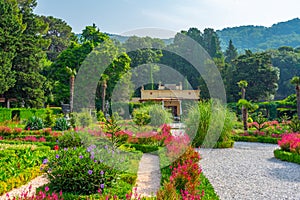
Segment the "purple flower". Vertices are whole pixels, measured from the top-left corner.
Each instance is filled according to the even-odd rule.
[[[47,164],[48,160],[49,159],[44,159],[43,162],[43,164]]]
[[[88,170],[88,174],[90,175],[94,172],[92,170]]]
[[[100,188],[104,189],[102,188],[104,188],[104,184],[100,184]]]
[[[89,148],[87,148],[87,152],[90,152],[92,150]]]
[[[81,155],[78,157],[81,159],[84,157]]]
[[[76,150],[76,147],[72,148],[75,150]]]
[[[64,151],[67,151],[68,149],[69,148],[64,148]]]
[[[98,160],[94,160],[95,164],[97,161]]]
[[[56,156],[55,156],[57,160],[59,157],[59,155],[57,153]]]
[[[104,171],[101,171],[100,174],[103,175],[104,173]]]
[[[41,172],[43,169],[41,166],[40,168]]]
[[[90,155],[92,156],[89,158],[93,160],[94,159],[94,155]]]

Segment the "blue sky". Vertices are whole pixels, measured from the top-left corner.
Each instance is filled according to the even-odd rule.
[[[143,28],[154,28],[170,30],[176,32],[182,30],[186,30],[191,27],[196,27],[202,30],[209,27],[217,30],[230,27],[245,25],[257,25],[270,26],[275,23],[289,20],[297,17],[300,18],[300,0],[84,0],[37,0],[38,5],[34,12],[40,15],[52,16],[63,19],[72,27],[74,32],[79,33],[83,30],[85,26],[95,24],[104,32],[120,34],[133,30]],[[165,34],[168,35],[172,36],[172,31]]]

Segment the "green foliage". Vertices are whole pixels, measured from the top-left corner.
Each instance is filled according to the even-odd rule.
[[[147,107],[142,107],[138,109],[135,109],[133,112],[133,120],[137,125],[142,126],[149,124],[151,121],[151,117],[149,113],[149,111]]]
[[[287,152],[280,149],[276,149],[275,151],[274,149],[274,154],[275,158],[279,159],[283,161],[291,162],[296,163],[300,165],[300,155],[295,153]]]
[[[188,116],[185,122],[187,128],[187,132],[192,140],[193,138],[192,144],[194,147],[198,147],[204,144],[209,146],[216,145],[212,143],[221,142],[225,142],[230,140],[231,135],[231,131],[233,128],[235,119],[235,114],[230,111],[218,102],[207,101],[205,102],[200,102],[197,106],[191,107],[188,113]],[[218,128],[223,126],[222,132],[216,132]],[[212,110],[213,103],[215,107],[215,110]],[[224,124],[220,124],[223,120]]]
[[[31,117],[27,120],[27,122],[25,128],[25,130],[39,130],[44,128],[44,124],[42,119],[38,117],[34,116],[33,116]]]
[[[300,121],[297,116],[293,116],[293,118],[292,118],[290,123],[289,124],[290,129],[291,128],[293,132],[300,132]]]
[[[45,113],[44,123],[44,127],[52,127],[54,124],[54,119],[53,112],[48,106]]]
[[[79,133],[72,131],[69,132],[65,132],[62,136],[61,135],[58,139],[59,146],[62,148],[74,147],[78,147],[82,146],[82,141],[80,136]]]
[[[265,52],[261,53],[253,53],[248,50],[244,53],[246,54],[241,55],[234,60],[233,65],[230,70],[230,75],[225,77],[226,81],[227,93],[230,102],[236,101],[240,98],[238,94],[240,90],[236,83],[241,80],[245,80],[248,83],[246,99],[256,101],[263,99],[270,99],[270,95],[274,95],[278,87],[277,83],[279,79],[279,72],[278,68],[273,67],[271,61],[271,56]]]
[[[57,118],[55,122],[55,124],[53,128],[54,130],[63,131],[68,130],[70,127],[70,125],[67,119],[63,117],[59,117],[61,118]]]
[[[48,178],[50,182],[50,186],[53,190],[58,191],[62,190],[65,192],[88,195],[86,194],[95,194],[100,189],[105,191],[108,188],[112,186],[119,175],[118,176],[117,170],[110,166],[106,165],[107,161],[104,162],[100,160],[102,155],[98,154],[98,150],[93,146],[91,146],[86,149],[80,147],[61,150],[56,152],[52,157],[48,158],[47,166],[44,171],[48,174]]]
[[[154,152],[158,150],[158,146],[143,144],[123,144],[123,145],[119,147],[122,149],[128,149],[140,151],[144,153],[149,153]]]
[[[297,18],[284,22],[282,22],[275,24],[270,27],[258,26],[242,26],[230,28],[226,28],[217,32],[218,36],[220,37],[222,49],[225,50],[228,43],[231,39],[234,43],[240,53],[242,50],[248,49],[252,51],[262,51],[267,49],[276,48],[280,47],[285,45],[294,47],[298,47],[300,39],[299,35],[300,31],[299,28],[300,20]]]
[[[78,113],[72,113],[72,117],[75,118],[72,120],[74,120],[76,128],[77,127],[88,127],[93,123],[93,119],[89,112],[86,110],[83,111]]]
[[[252,142],[269,143],[273,144],[277,144],[279,139],[277,138],[261,136],[241,136],[235,135],[234,137],[233,135],[233,140],[235,141]]]
[[[172,114],[163,108],[162,107],[161,105],[155,104],[148,107],[149,111],[148,111],[151,118],[150,125],[155,126],[161,126],[162,124],[166,124],[170,123],[172,118]]]
[[[103,112],[104,111],[99,110],[97,113],[97,121],[101,122],[105,122],[106,120],[105,116]]]

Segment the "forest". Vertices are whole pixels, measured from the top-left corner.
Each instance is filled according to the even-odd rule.
[[[204,48],[214,62],[221,74],[225,88],[228,102],[237,102],[240,97],[238,82],[245,79],[248,83],[246,99],[255,102],[283,99],[296,92],[290,81],[293,76],[300,74],[300,49],[295,47],[295,43],[281,43],[279,48],[268,48],[262,51],[255,51],[253,45],[241,40],[235,39],[243,33],[236,31],[251,28],[245,27],[226,29],[220,32],[210,28],[206,28],[202,31],[197,28],[192,27],[187,30],[183,30],[176,34],[172,43],[167,44],[161,39],[156,38],[132,36],[122,43],[109,37],[109,34],[103,33],[95,24],[89,25],[79,34],[72,33],[72,27],[63,20],[50,16],[40,16],[33,13],[37,4],[36,0],[21,1],[17,0],[0,0],[0,11],[1,15],[0,24],[0,98],[15,98],[19,100],[12,105],[16,107],[21,105],[32,108],[40,108],[48,105],[57,106],[69,102],[70,96],[70,77],[75,76],[85,59],[92,53],[97,53],[99,44],[105,44],[105,48],[112,50],[116,55],[123,49],[132,49],[133,44],[137,50],[123,54],[113,61],[110,66],[103,74],[99,75],[99,81],[96,94],[96,106],[99,110],[103,105],[103,99],[110,100],[114,88],[118,81],[126,74],[127,78],[121,80],[133,80],[137,74],[130,73],[131,69],[148,63],[157,63],[172,67],[184,76],[184,80],[173,80],[175,84],[180,81],[188,83],[194,89],[201,88],[201,98],[206,99],[210,97],[204,78],[188,62],[178,56],[165,49],[175,50],[181,47],[183,35],[191,38]],[[254,31],[255,27],[251,30],[257,34],[278,29],[283,33],[286,31],[293,32],[295,38],[300,36],[297,26],[289,26],[289,30],[285,29],[280,22],[269,29],[256,26],[263,31]],[[149,68],[145,68],[141,76],[150,77],[161,72],[159,65],[152,64]],[[264,36],[269,34],[265,33],[260,36],[256,35],[257,40],[261,40],[261,44],[277,40],[281,42],[286,41],[276,37],[268,38]],[[140,85],[132,85],[123,93],[131,92],[133,96],[139,96],[138,89],[134,92],[134,88],[140,88]],[[220,37],[229,39],[224,50]],[[154,88],[159,84],[153,82],[145,87]],[[294,19],[289,23],[299,23],[299,19]],[[283,34],[279,37],[293,38]],[[238,47],[246,50],[244,52],[238,51]]]

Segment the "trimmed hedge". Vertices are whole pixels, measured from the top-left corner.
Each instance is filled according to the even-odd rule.
[[[278,141],[280,138],[265,137],[261,136],[232,136],[233,140],[237,141],[250,142],[258,142],[263,143],[278,144]]]
[[[0,122],[9,121],[7,120],[11,120],[16,116],[13,116],[13,114],[16,115],[19,120],[26,120],[31,117],[34,116],[40,117],[43,118],[46,112],[46,108],[39,109],[35,109],[17,108],[10,108],[12,109],[4,108],[0,108]],[[62,111],[60,107],[50,107],[50,108],[53,112],[53,114],[58,114],[62,113]]]
[[[300,165],[300,155],[298,154],[285,151],[284,151],[280,149],[276,149],[275,151],[274,149],[274,154],[275,158],[279,159],[283,161],[286,161],[296,163]]]
[[[57,146],[57,143],[55,142],[40,142],[22,141],[6,140],[0,140],[0,144],[12,144],[16,145],[29,144],[35,145],[40,147],[44,147],[48,149],[50,146],[50,149],[53,149],[56,144]]]
[[[219,142],[218,141],[214,147],[215,148],[232,148],[234,146],[234,142],[236,141],[233,140],[229,140],[227,141]]]
[[[24,172],[20,173],[18,176],[9,178],[9,179],[4,182],[5,181],[0,181],[0,195],[4,195],[3,194],[8,192],[13,189],[21,186],[29,182],[29,181],[42,174],[38,165],[37,167],[29,168],[24,170]]]
[[[150,145],[140,144],[125,144],[121,145],[124,146],[126,148],[132,148],[138,151],[140,151],[144,153],[149,153],[153,152],[158,151],[159,147],[157,146]]]

